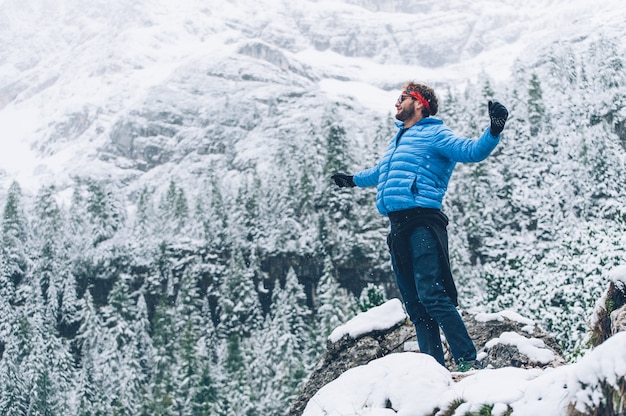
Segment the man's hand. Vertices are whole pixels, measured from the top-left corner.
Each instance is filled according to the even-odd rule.
[[[352,175],[348,175],[341,173],[336,173],[330,177],[333,179],[336,185],[340,187],[354,187],[356,186],[354,182],[353,177]]]
[[[508,117],[508,111],[503,105],[496,101],[496,102],[488,101],[488,110],[491,123],[490,129],[493,136],[498,136],[502,131],[504,127]]]

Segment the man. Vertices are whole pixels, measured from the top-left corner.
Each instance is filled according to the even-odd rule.
[[[387,241],[389,246],[394,274],[408,314],[415,327],[420,351],[432,355],[441,365],[445,363],[439,328],[443,330],[459,372],[481,367],[476,360],[476,349],[457,309],[457,294],[449,264],[447,227],[448,219],[442,212],[442,201],[456,162],[478,162],[484,160],[497,145],[509,113],[501,103],[488,101],[488,110],[491,123],[479,139],[457,137],[440,119],[432,118],[438,113],[438,100],[433,89],[425,85],[410,82],[405,87],[395,105],[398,131],[391,141],[385,154],[376,166],[353,175],[337,173],[331,177],[339,187],[364,187],[377,186],[376,206],[380,213],[390,218],[390,231]]]

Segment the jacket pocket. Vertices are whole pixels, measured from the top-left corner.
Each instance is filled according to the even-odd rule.
[[[419,191],[417,184],[417,176],[416,176],[412,178],[411,183],[410,191],[413,196],[417,196],[419,192]]]

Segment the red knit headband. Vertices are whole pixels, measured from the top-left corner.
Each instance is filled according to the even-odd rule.
[[[411,89],[406,89],[405,93],[418,100],[422,105],[424,107],[430,112],[430,106],[428,102],[417,90]]]

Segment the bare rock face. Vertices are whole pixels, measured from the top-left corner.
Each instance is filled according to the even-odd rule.
[[[598,300],[591,320],[590,343],[593,347],[599,345],[611,336],[621,331],[626,330],[626,283],[619,279],[615,279],[609,283],[608,287],[603,296]],[[622,273],[626,274],[626,270]]]
[[[465,313],[462,316],[477,349],[479,358],[485,367],[499,368],[510,366],[522,368],[542,368],[564,364],[565,360],[561,356],[561,350],[556,340],[541,330],[531,321],[511,312],[472,315]],[[325,353],[303,387],[301,394],[294,402],[289,412],[289,416],[301,415],[309,400],[320,388],[334,380],[344,372],[352,368],[363,365],[389,354],[410,351],[418,352],[414,328],[408,318],[387,329],[374,331],[353,338],[347,334],[335,342],[329,341]],[[444,347],[446,354],[446,367],[452,371],[457,370],[449,351],[447,344],[444,339]],[[528,350],[528,344],[533,346],[532,350]]]
[[[612,336],[619,332],[626,330],[626,304],[618,309],[617,309],[610,313]]]

